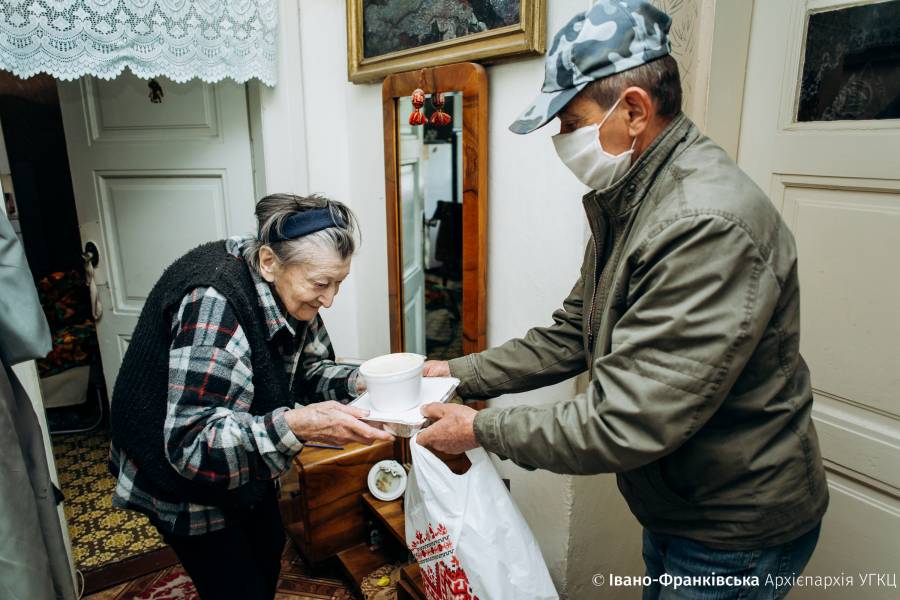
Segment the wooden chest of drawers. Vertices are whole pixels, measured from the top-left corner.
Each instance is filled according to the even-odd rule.
[[[372,466],[379,461],[399,457],[400,450],[396,443],[380,442],[369,446],[350,444],[342,450],[306,448],[295,458],[293,468],[282,477],[281,511],[287,533],[305,560],[311,565],[315,565],[343,550],[364,542],[367,534],[362,495],[368,491],[367,476]]]

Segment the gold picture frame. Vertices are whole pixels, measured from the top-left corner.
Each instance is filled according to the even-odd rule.
[[[390,74],[422,68],[468,61],[488,62],[528,54],[542,55],[546,49],[546,0],[520,0],[520,19],[518,23],[438,42],[370,57],[364,56],[364,0],[346,0],[348,41],[348,79],[354,83],[364,83],[378,81]]]

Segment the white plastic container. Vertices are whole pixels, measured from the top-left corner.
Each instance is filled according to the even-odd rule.
[[[360,366],[360,374],[364,377],[373,408],[382,413],[399,413],[418,406],[421,393],[422,373],[425,360],[424,356],[411,353],[395,353],[377,357],[367,361]]]
[[[421,382],[421,393],[418,406],[402,412],[381,413],[373,406],[368,391],[362,394],[350,404],[370,412],[363,420],[380,424],[385,431],[399,437],[409,438],[426,425],[427,420],[422,414],[421,409],[425,404],[449,402],[461,380],[451,377],[424,377]]]

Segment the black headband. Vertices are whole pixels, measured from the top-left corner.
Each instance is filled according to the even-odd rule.
[[[343,227],[334,218],[330,209],[326,208],[319,208],[293,213],[284,220],[280,232],[276,229],[268,242],[273,243],[296,239],[331,227]]]

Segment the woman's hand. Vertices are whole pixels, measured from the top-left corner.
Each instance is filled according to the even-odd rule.
[[[369,445],[376,441],[394,441],[393,436],[360,420],[367,415],[368,411],[345,405],[335,401],[327,401],[285,411],[284,415],[288,425],[296,436],[303,440],[339,445],[355,442]]]
[[[423,369],[423,376],[428,377],[450,377],[451,375],[448,361],[443,361],[431,360],[426,362],[425,363]]]

